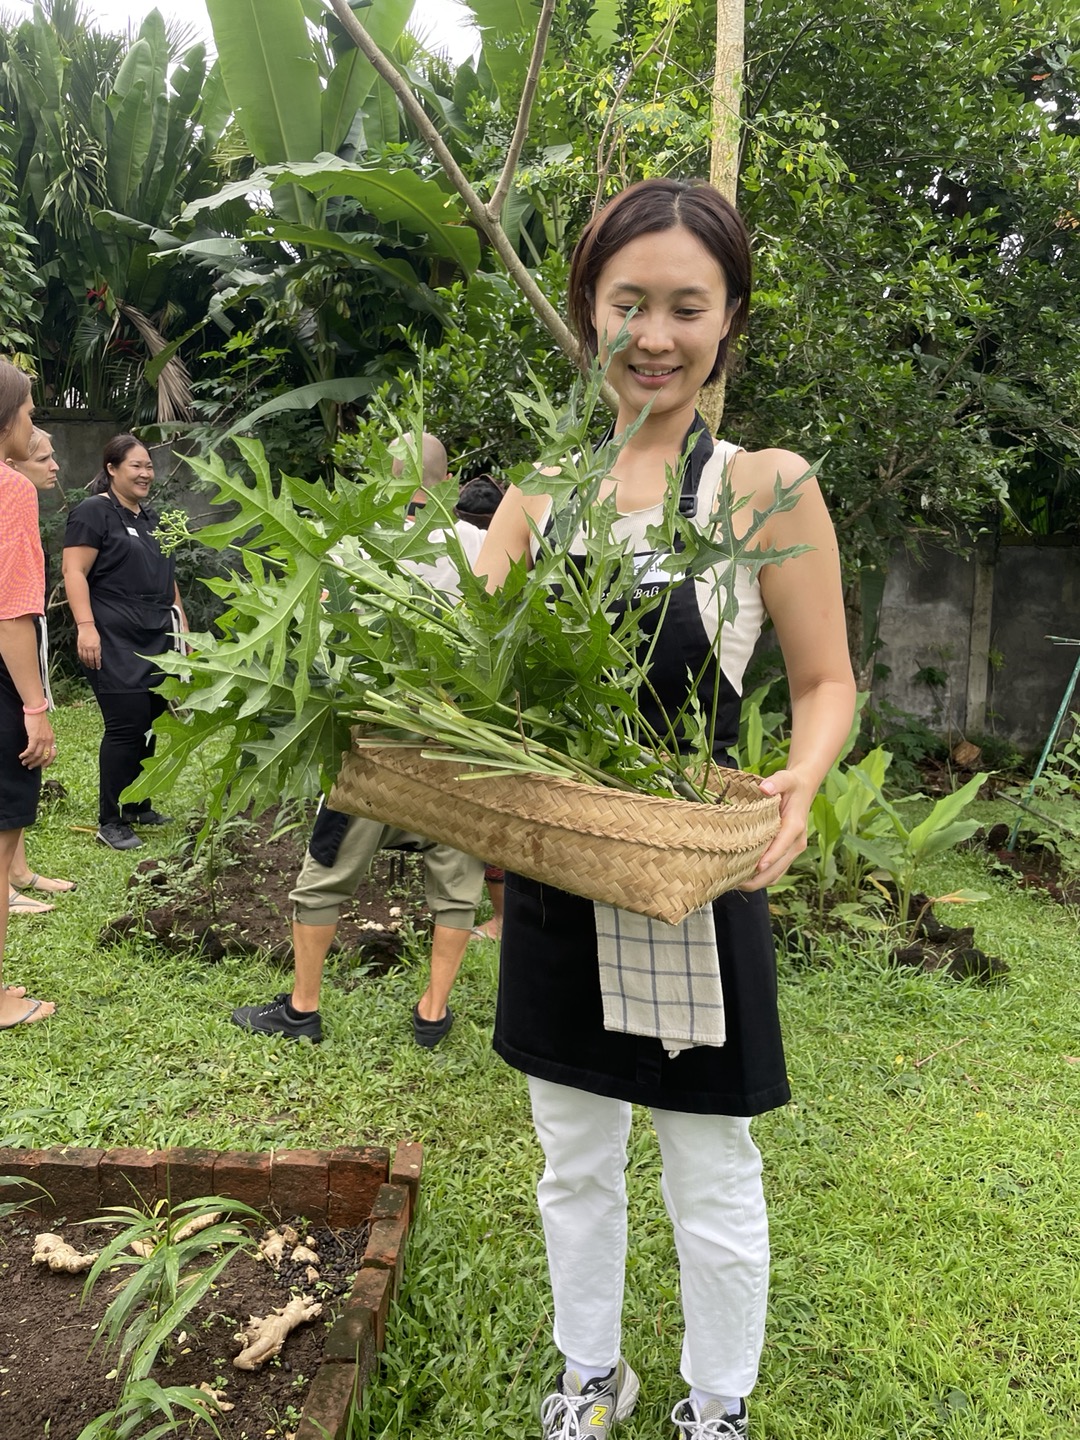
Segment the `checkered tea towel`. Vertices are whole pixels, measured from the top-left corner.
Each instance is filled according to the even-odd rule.
[[[605,1030],[659,1038],[672,1058],[685,1049],[700,1045],[723,1046],[727,1037],[714,921],[711,906],[694,912],[676,926],[594,901]]]

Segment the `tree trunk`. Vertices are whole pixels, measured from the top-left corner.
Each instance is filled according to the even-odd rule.
[[[715,69],[712,92],[712,138],[710,162],[710,182],[734,204],[736,200],[743,80],[745,16],[744,0],[717,0]],[[723,376],[702,394],[702,409],[706,422],[713,433],[717,432],[724,411],[725,383]]]

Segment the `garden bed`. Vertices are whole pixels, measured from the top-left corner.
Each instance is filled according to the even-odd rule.
[[[310,1237],[322,1261],[318,1285],[306,1284],[302,1267],[285,1264],[277,1270],[245,1249],[236,1254],[209,1293],[189,1314],[168,1358],[163,1356],[149,1373],[162,1387],[210,1385],[230,1408],[217,1422],[224,1440],[265,1437],[281,1440],[297,1431],[311,1383],[321,1363],[326,1332],[342,1312],[361,1261],[369,1226],[343,1230],[307,1226],[296,1220],[301,1235]],[[97,1326],[117,1284],[132,1273],[125,1267],[114,1277],[105,1274],[82,1304],[83,1276],[60,1274],[30,1263],[38,1221],[14,1216],[0,1222],[0,1282],[5,1300],[0,1315],[0,1406],[5,1440],[76,1440],[88,1422],[115,1407],[121,1394],[118,1380],[108,1378],[117,1357],[101,1343],[91,1350]],[[252,1374],[235,1368],[231,1362],[242,1346],[234,1337],[251,1316],[266,1317],[301,1292],[321,1303],[322,1316],[296,1328],[287,1338],[280,1356]],[[67,1224],[56,1233],[81,1252],[99,1250],[112,1236],[111,1228]],[[194,1433],[210,1437],[209,1427],[200,1425]]]
[[[0,1151],[0,1173],[34,1179],[48,1193],[0,1224],[0,1409],[5,1417],[2,1440],[75,1440],[88,1421],[116,1406],[120,1386],[107,1377],[116,1360],[99,1349],[88,1355],[94,1327],[115,1289],[104,1277],[85,1308],[80,1307],[83,1277],[54,1273],[29,1263],[34,1234],[52,1229],[82,1251],[96,1249],[107,1233],[98,1226],[75,1224],[112,1204],[131,1204],[138,1197],[149,1207],[166,1192],[173,1202],[219,1192],[278,1217],[301,1214],[300,1235],[311,1235],[323,1262],[317,1284],[288,1264],[279,1270],[239,1253],[183,1327],[186,1337],[152,1373],[162,1386],[208,1383],[236,1408],[217,1420],[223,1440],[254,1440],[259,1437],[335,1440],[345,1435],[347,1412],[369,1377],[383,1344],[388,1307],[401,1281],[406,1236],[418,1190],[422,1157],[419,1145],[400,1144],[393,1158],[383,1149],[278,1152],[262,1155],[207,1151],[98,1151],[70,1148],[53,1151]],[[240,1345],[233,1337],[251,1315],[266,1316],[302,1289],[324,1304],[323,1315],[291,1333],[279,1358],[251,1376],[232,1367]]]
[[[1041,844],[1025,844],[1021,842],[1015,851],[1007,848],[1011,827],[1003,823],[991,827],[982,838],[985,847],[993,857],[995,869],[1001,874],[1011,874],[1022,888],[1040,891],[1058,903],[1065,905],[1080,905],[1080,876],[1069,871],[1052,848]]]

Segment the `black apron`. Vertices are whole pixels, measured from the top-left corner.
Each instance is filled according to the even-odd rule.
[[[78,509],[91,504],[109,505],[109,525],[101,540],[98,556],[87,577],[94,618],[101,642],[101,669],[83,671],[95,693],[143,692],[161,681],[163,673],[149,658],[174,648],[173,632],[178,623],[175,611],[175,566],[172,557],[164,555],[156,538],[157,514],[145,508],[135,515],[106,492],[81,503]],[[69,530],[68,544],[83,542]]]
[[[671,1059],[660,1040],[604,1030],[592,901],[507,872],[494,1048],[508,1063],[527,1074],[597,1094],[674,1111],[750,1116],[781,1105],[790,1098],[777,1007],[776,967],[766,893],[730,891],[713,902],[727,1032],[724,1047],[694,1047]],[[692,678],[701,675],[696,691],[707,714],[717,691],[716,760],[730,765],[728,749],[738,736],[740,697],[720,669],[702,619],[693,577],[672,584],[668,607],[654,610],[645,623],[660,627],[649,674],[663,712],[674,715],[684,703]],[[694,514],[701,473],[713,449],[711,438],[697,417],[689,435],[699,435],[682,471],[680,511]],[[655,728],[666,728],[658,706],[641,708]]]

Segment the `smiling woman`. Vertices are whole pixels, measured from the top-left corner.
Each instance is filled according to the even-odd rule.
[[[163,554],[156,535],[158,516],[145,505],[155,474],[148,449],[133,435],[115,436],[105,448],[103,468],[90,484],[92,495],[74,508],[68,518],[63,556],[63,572],[68,601],[78,629],[78,656],[106,722],[99,757],[99,840],[115,849],[135,849],[142,844],[132,825],[161,825],[169,822],[145,800],[133,807],[121,807],[121,793],[135,780],[143,761],[153,754],[152,723],[166,709],[164,700],[151,688],[162,677],[152,658],[175,646],[177,632],[188,629],[170,555]]]
[[[507,872],[495,1049],[528,1077],[534,1118],[547,1165],[538,1190],[554,1296],[555,1340],[565,1357],[563,1374],[540,1410],[545,1440],[586,1433],[600,1440],[635,1407],[639,1381],[620,1353],[627,1228],[625,1172],[631,1101],[649,1105],[664,1160],[663,1198],[676,1232],[685,1328],[682,1372],[691,1392],[671,1416],[683,1440],[747,1440],[747,1397],[756,1380],[764,1329],[769,1257],[760,1157],[750,1136],[749,1119],[789,1099],[777,1007],[775,965],[765,891],[805,847],[809,806],[850,727],[854,703],[835,537],[815,480],[802,484],[796,506],[776,507],[777,485],[794,485],[810,467],[783,449],[751,453],[709,434],[695,407],[701,386],[724,372],[732,342],[745,325],[751,280],[749,237],[737,211],[711,186],[655,179],[618,194],[590,223],[575,250],[569,279],[571,320],[587,356],[600,356],[619,401],[614,433],[623,443],[596,499],[615,498],[611,536],[668,592],[647,636],[648,693],[640,709],[654,732],[686,744],[677,718],[690,707],[715,717],[713,760],[728,766],[738,730],[742,669],[768,612],[783,648],[794,707],[790,763],[760,786],[780,800],[781,825],[751,880],[674,927],[635,924],[637,917]],[[722,485],[732,490],[731,528],[741,537],[759,520],[755,544],[793,558],[751,569],[727,564],[696,578],[685,562],[685,542],[662,546],[664,502],[673,489],[696,527],[719,539]],[[476,567],[493,590],[540,552],[536,539],[558,524],[554,496],[509,489],[493,521]],[[674,1004],[673,976],[691,969],[709,985],[709,995]],[[587,512],[570,547],[584,568],[592,523]],[[737,595],[738,616],[721,624],[720,592]],[[644,993],[656,1007],[640,1024],[633,1012]],[[706,1010],[716,1023],[696,1028]]]

